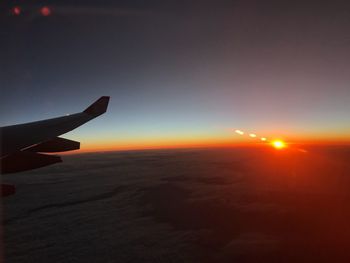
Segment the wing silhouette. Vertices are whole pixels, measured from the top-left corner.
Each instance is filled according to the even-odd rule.
[[[0,155],[1,161],[1,174],[12,173],[34,169],[57,163],[62,161],[60,157],[55,155],[46,154],[44,153],[60,152],[80,149],[80,143],[60,137],[57,137],[68,132],[80,126],[106,112],[110,98],[104,95],[92,104],[82,112],[60,117],[33,122],[3,127],[0,128],[1,142]],[[9,187],[8,185],[2,185],[3,195]],[[14,191],[11,188],[11,193]]]

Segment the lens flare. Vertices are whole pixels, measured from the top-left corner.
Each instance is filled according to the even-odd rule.
[[[16,6],[12,8],[12,11],[13,15],[17,15],[17,16],[21,14],[22,11],[20,7],[18,6]]]
[[[44,16],[50,16],[51,14],[51,9],[47,6],[43,6],[40,10],[41,15]]]
[[[261,141],[266,141],[267,140],[264,136],[263,138],[262,136]]]
[[[235,130],[236,133],[242,135],[244,134],[244,132],[240,130]]]
[[[279,150],[280,149],[282,149],[286,147],[286,146],[285,142],[284,142],[280,140],[276,140],[272,142],[272,146],[275,148]]]
[[[253,133],[252,133],[248,135],[251,137],[254,138],[258,137],[257,136],[257,135]]]

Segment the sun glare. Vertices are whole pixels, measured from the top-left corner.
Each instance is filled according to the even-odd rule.
[[[279,140],[276,140],[272,142],[273,147],[277,149],[282,149],[286,147],[286,145],[283,141]]]
[[[242,135],[244,134],[244,132],[240,130],[235,130],[236,133]]]

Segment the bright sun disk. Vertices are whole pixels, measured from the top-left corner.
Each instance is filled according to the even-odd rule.
[[[286,145],[283,141],[279,140],[276,140],[272,142],[273,147],[275,147],[277,149],[281,149],[286,147]]]

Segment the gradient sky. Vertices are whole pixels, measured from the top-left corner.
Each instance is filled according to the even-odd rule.
[[[192,1],[74,1],[75,5],[62,1],[11,1],[1,9],[1,50],[5,51],[2,56],[0,78],[1,84],[0,122],[2,126],[48,118],[81,111],[89,104],[102,95],[110,95],[111,99],[108,113],[65,136],[82,142],[82,149],[112,149],[228,143],[243,140],[230,130],[237,128],[271,138],[278,137],[293,141],[319,140],[324,141],[350,141],[350,5],[345,1],[318,1],[313,3],[305,1]],[[11,16],[6,12],[15,4],[31,10],[31,15]],[[47,4],[52,10],[52,16],[42,17],[34,14],[41,3]]]

